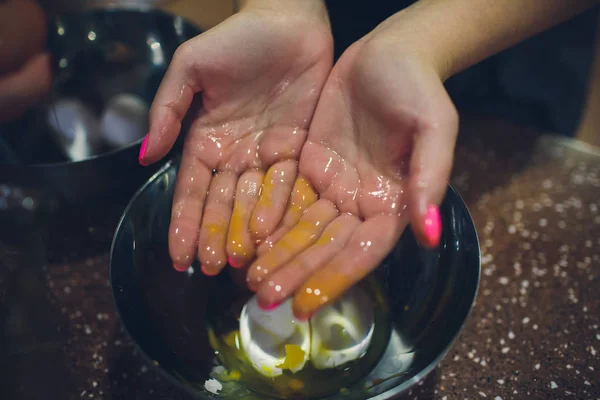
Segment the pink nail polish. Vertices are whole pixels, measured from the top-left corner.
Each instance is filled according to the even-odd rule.
[[[241,264],[238,264],[237,260],[232,257],[228,257],[228,259],[227,260],[229,265],[234,268],[240,268],[244,265]]]
[[[179,272],[183,272],[187,270],[189,267],[190,266],[186,266],[175,264],[173,264],[173,268],[177,271]]]
[[[150,165],[143,160],[147,150],[147,148],[148,134],[147,134],[141,144],[138,159],[139,164],[143,166],[147,166]]]
[[[266,305],[259,301],[257,302],[260,309],[264,311],[270,311],[274,310],[279,307],[281,303],[277,303],[269,304]]]
[[[219,273],[219,271],[214,272],[207,269],[206,268],[204,265],[201,265],[201,270],[204,274],[205,275],[210,277],[217,276]]]
[[[434,205],[430,205],[427,210],[425,218],[424,226],[424,230],[426,241],[425,245],[429,247],[436,247],[439,243],[441,235],[441,219],[440,212],[438,207]]]

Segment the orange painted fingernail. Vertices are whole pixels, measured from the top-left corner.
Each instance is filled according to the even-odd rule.
[[[145,156],[147,149],[148,135],[147,133],[140,147],[140,153],[139,151],[138,161],[140,165],[145,166],[150,165],[143,160]]]
[[[173,264],[173,268],[177,271],[179,272],[183,272],[187,270],[188,270],[189,266],[185,266],[176,264]]]
[[[427,212],[425,218],[424,226],[424,230],[426,241],[425,245],[429,247],[436,247],[439,243],[441,235],[441,229],[442,225],[440,212],[438,207],[434,205],[428,206]]]

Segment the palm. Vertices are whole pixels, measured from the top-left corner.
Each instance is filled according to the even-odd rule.
[[[195,56],[208,61],[201,73],[202,107],[191,129],[188,140],[190,152],[210,168],[217,170],[233,170],[239,173],[249,168],[267,168],[277,156],[272,155],[281,151],[291,158],[297,158],[318,98],[318,93],[328,73],[330,60],[323,56],[327,43],[323,37],[319,38],[322,44],[313,48],[306,45],[307,38],[301,27],[283,26],[269,15],[251,14],[237,14],[208,34],[218,38],[218,44]],[[292,135],[295,130],[300,131],[298,135]],[[262,146],[268,148],[261,151]]]
[[[390,63],[372,54],[371,49],[362,49],[362,42],[347,51],[334,68],[324,87],[299,164],[299,173],[309,181],[319,196],[320,209],[309,215],[317,205],[308,210],[305,216],[311,223],[305,226],[314,233],[294,258],[287,256],[284,263],[274,261],[276,257],[266,254],[257,260],[249,274],[249,282],[257,289],[263,304],[272,304],[296,292],[294,307],[298,315],[309,314],[338,296],[376,267],[394,246],[409,220],[407,206],[412,202],[410,192],[417,189],[412,175],[416,175],[413,153],[415,142],[414,137],[422,129],[421,125],[431,120],[429,112],[443,87],[439,81],[432,80],[427,71],[408,61]],[[272,270],[268,275],[269,284],[263,284],[265,268]]]
[[[255,241],[269,234],[282,217],[283,209],[267,212],[261,209],[259,197],[288,197],[296,175],[296,165],[323,84],[331,67],[331,41],[327,32],[300,19],[282,17],[270,12],[246,12],[235,15],[217,27],[183,45],[178,51],[155,100],[153,115],[157,125],[173,126],[173,118],[182,119],[172,102],[174,90],[179,92],[185,107],[181,107],[184,114],[191,101],[190,93],[202,92],[201,105],[194,113],[185,146],[174,197],[169,240],[172,259],[178,270],[189,266],[197,254],[206,273],[215,274],[226,264],[227,256],[241,265],[253,257]],[[183,90],[174,82],[181,74],[178,68],[192,69]],[[267,190],[259,191],[266,174],[281,176]]]

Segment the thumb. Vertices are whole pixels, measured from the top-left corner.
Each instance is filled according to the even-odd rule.
[[[454,150],[458,131],[458,114],[448,95],[444,91],[443,96],[437,96],[440,100],[436,102],[434,117],[427,120],[418,131],[415,136],[413,149],[410,164],[410,172],[408,186],[408,204],[411,227],[418,242],[425,247],[431,248],[438,246],[442,230],[439,206],[445,195],[452,167]]]
[[[179,136],[183,120],[191,104],[195,94],[200,92],[200,81],[198,73],[198,65],[196,60],[198,52],[195,43],[198,37],[181,44],[176,51],[156,94],[149,113],[149,131],[141,145],[138,159],[140,164],[146,166],[158,161],[170,151]]]

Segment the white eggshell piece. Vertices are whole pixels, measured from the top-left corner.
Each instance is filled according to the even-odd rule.
[[[364,291],[359,287],[355,287],[350,290],[337,302],[322,309],[311,318],[311,346],[310,361],[316,369],[324,369],[337,367],[354,360],[361,358],[366,353],[371,342],[374,330],[374,319],[372,303]]]
[[[109,101],[101,118],[101,130],[105,141],[109,144],[115,147],[122,147],[141,139],[148,132],[148,117],[149,109],[147,104],[139,97],[131,94],[121,94],[114,97]]]
[[[306,354],[304,361],[292,372],[297,372],[303,368],[310,352],[310,346],[309,323],[304,321],[298,321],[294,319],[291,299],[284,302],[277,309],[270,311],[262,311],[258,305],[255,296],[245,304],[240,316],[240,335],[242,346],[254,368],[260,373],[268,377],[276,377],[283,373],[282,369],[277,367],[285,361],[285,345],[298,345]]]

